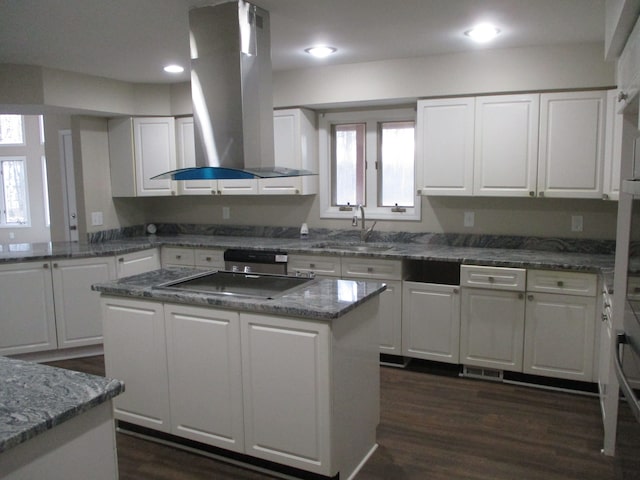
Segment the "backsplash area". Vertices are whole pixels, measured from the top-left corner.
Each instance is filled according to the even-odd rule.
[[[592,254],[615,254],[615,241],[565,238],[551,238],[499,235],[465,234],[453,233],[449,234],[435,233],[373,231],[368,242],[391,243],[408,243],[428,245],[442,245],[464,247],[518,249],[557,252],[568,252]],[[299,238],[299,228],[292,227],[208,225],[204,224],[167,224],[155,224],[157,235],[211,235],[279,238]],[[138,225],[119,229],[107,230],[88,234],[88,242],[93,243],[125,239],[147,235],[145,225]],[[310,229],[309,240],[336,240],[352,242],[360,242],[358,229],[320,229]]]

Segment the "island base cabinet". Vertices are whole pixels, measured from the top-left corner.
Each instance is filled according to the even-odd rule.
[[[545,293],[536,293],[527,295],[524,361],[524,373],[589,382],[593,381],[593,353],[595,338],[595,298]]]
[[[245,413],[246,454],[326,475],[336,474],[329,469],[331,462],[330,439],[331,430],[330,367],[329,347],[330,343],[329,325],[310,321],[305,322],[268,316],[241,313],[244,373],[243,377]]]
[[[397,355],[402,355],[402,282],[394,280],[384,280],[387,286],[386,290],[380,294],[379,329],[379,352],[384,354]]]
[[[463,288],[461,296],[461,325],[460,348],[460,362],[467,365],[522,372],[523,356],[524,323],[525,315],[524,294],[520,292],[470,288]]]
[[[171,432],[182,437],[234,451],[243,452],[244,446],[241,367],[239,316],[238,312],[180,305],[165,304],[165,313],[167,344],[167,359],[170,390],[171,420]]]
[[[403,338],[402,342],[404,355],[410,357],[455,364],[459,364],[460,306],[459,287],[455,286],[406,281],[403,285],[403,316],[402,320]]]
[[[122,380],[125,384],[125,392],[114,399],[114,415],[116,419],[168,433],[170,428],[166,346],[163,307],[162,303],[111,297],[102,297],[102,306],[106,376]]]

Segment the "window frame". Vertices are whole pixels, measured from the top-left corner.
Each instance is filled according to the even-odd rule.
[[[376,109],[324,112],[319,115],[319,154],[320,218],[343,219],[351,219],[354,215],[361,216],[355,205],[349,210],[332,205],[333,194],[332,189],[332,132],[334,124],[361,123],[366,123],[365,145],[365,160],[366,164],[365,179],[365,204],[366,218],[376,220],[409,221],[421,221],[421,198],[417,193],[416,187],[417,163],[414,154],[414,207],[405,207],[405,211],[393,211],[394,207],[383,207],[378,205],[381,197],[381,171],[377,167],[380,161],[380,151],[379,124],[383,122],[411,121],[416,122],[416,110],[414,106]]]

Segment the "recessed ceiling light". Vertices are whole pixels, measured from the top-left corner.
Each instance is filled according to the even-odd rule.
[[[173,64],[175,65],[168,65],[164,67],[164,71],[168,73],[182,73],[184,70],[185,69],[181,66],[177,65]]]
[[[311,55],[319,58],[323,58],[328,56],[336,52],[337,48],[326,46],[316,46],[310,47],[304,50]]]
[[[480,24],[469,30],[463,33],[473,40],[480,43],[484,43],[489,41],[495,38],[500,32],[500,30],[492,25],[488,24]]]

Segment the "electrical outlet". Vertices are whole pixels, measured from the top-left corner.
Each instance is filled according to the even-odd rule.
[[[464,212],[464,227],[473,227],[475,223],[475,213],[473,212]]]
[[[15,239],[15,233],[13,232],[9,232],[9,239]]]
[[[103,225],[103,212],[92,212],[91,214],[92,226],[99,226]]]
[[[571,216],[571,231],[574,232],[582,232],[583,230],[583,216],[581,215],[573,215],[575,216]]]
[[[223,206],[222,209],[222,216],[224,220],[226,220],[230,219],[230,207],[226,206]]]

